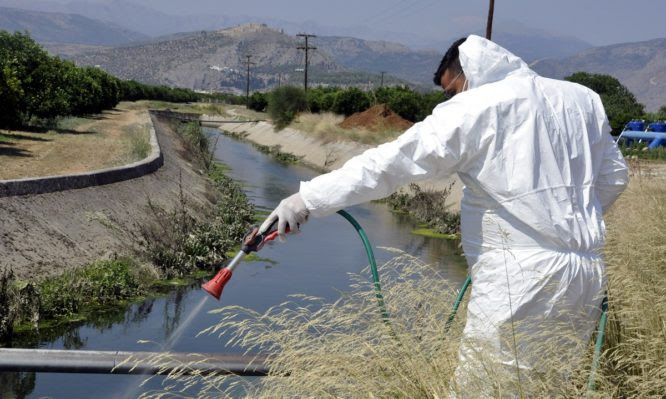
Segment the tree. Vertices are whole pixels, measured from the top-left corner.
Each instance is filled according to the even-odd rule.
[[[248,108],[258,112],[264,112],[268,105],[268,99],[266,94],[259,92],[254,92],[249,98],[248,104]]]
[[[357,88],[352,87],[337,93],[333,105],[333,112],[347,116],[357,112],[361,112],[369,108],[371,103],[368,95],[364,92]]]
[[[666,105],[661,106],[657,112],[657,116],[658,114],[659,118],[664,119],[666,118]]]
[[[307,102],[306,95],[303,89],[293,86],[283,86],[274,90],[268,97],[268,105],[267,109],[270,116],[278,129],[282,129],[291,123],[298,113],[307,109]]]
[[[26,114],[44,120],[53,122],[57,117],[64,115],[70,115],[74,113],[72,106],[74,101],[80,93],[68,91],[72,76],[75,72],[75,67],[70,63],[65,62],[57,58],[48,57],[34,71],[31,78],[31,84],[32,90],[26,91],[25,95],[26,107]]]
[[[565,78],[566,80],[581,84],[591,89],[600,95],[602,101],[612,129],[612,134],[617,135],[622,131],[627,122],[633,119],[642,117],[644,114],[644,105],[638,103],[634,95],[623,85],[615,78],[609,75],[598,74],[594,74],[583,72],[577,72]]]
[[[35,117],[39,123],[53,121],[59,116],[93,114],[115,107],[122,98],[134,100],[143,99],[153,99],[178,102],[194,101],[202,97],[189,89],[149,86],[134,81],[122,82],[101,69],[92,67],[78,68],[72,62],[49,56],[28,34],[20,33],[11,34],[0,30],[0,127],[13,127],[28,123]]]
[[[414,91],[407,88],[396,88],[389,96],[386,103],[391,110],[405,119],[414,122],[418,120],[421,113],[421,96]]]
[[[374,93],[377,103],[382,104],[387,104],[390,109],[401,117],[413,122],[419,121],[431,114],[435,106],[447,99],[443,91],[433,91],[423,94],[417,92],[407,87],[397,86],[392,87],[384,87],[376,89]]]
[[[28,117],[28,96],[39,97],[43,96],[43,87],[44,81],[37,76],[38,71],[49,59],[48,54],[25,33],[17,32],[13,34],[0,30],[0,124],[4,126],[14,126],[20,124]]]

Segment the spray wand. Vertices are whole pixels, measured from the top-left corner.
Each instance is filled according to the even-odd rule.
[[[278,219],[276,219],[265,232],[260,233],[258,227],[254,226],[245,236],[242,241],[242,246],[240,250],[226,267],[222,268],[215,276],[215,277],[206,283],[202,284],[201,288],[219,300],[223,289],[226,284],[231,278],[234,270],[240,263],[243,258],[253,252],[257,252],[263,248],[264,244],[275,239],[278,235],[278,230],[273,228]],[[286,233],[289,233],[289,228],[287,225]]]

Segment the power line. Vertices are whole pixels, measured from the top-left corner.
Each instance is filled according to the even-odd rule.
[[[399,0],[399,1],[390,5],[384,7],[383,10],[369,17],[364,19],[361,23],[366,26],[375,25],[377,21],[379,21],[386,17],[390,15],[412,0]]]
[[[365,26],[371,26],[377,28],[386,28],[386,24],[393,21],[398,17],[401,21],[406,13],[406,12],[413,11],[415,8],[418,9],[423,7],[416,7],[420,0],[405,0],[401,2],[396,4],[393,8],[382,14],[377,15],[373,18],[364,23]]]
[[[253,55],[249,54],[244,56],[248,59],[244,62],[246,63],[247,71],[246,78],[247,76],[246,85],[246,106],[249,106],[249,100],[250,80],[250,66],[252,65],[256,65],[256,63],[252,62],[250,60],[252,56]]]
[[[309,46],[308,41],[310,37],[318,37],[313,34],[301,33],[295,35],[299,37],[304,37],[305,41],[305,45],[297,47],[297,49],[305,51],[305,56],[304,79],[304,89],[307,94],[308,87],[308,77],[309,55],[309,50],[316,50],[316,47]]]

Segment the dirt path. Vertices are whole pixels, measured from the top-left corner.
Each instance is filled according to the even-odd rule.
[[[122,106],[93,117],[65,119],[58,129],[46,132],[0,131],[0,179],[13,179],[42,176],[49,176],[78,173],[127,164],[138,160],[142,157],[136,152],[136,147],[149,139],[148,125],[149,121],[148,113],[144,110],[125,110]]]
[[[153,216],[147,205],[149,200],[167,209],[172,209],[178,203],[180,190],[184,193],[189,209],[194,209],[211,206],[212,195],[206,178],[182,156],[185,152],[179,140],[166,124],[155,117],[154,125],[164,157],[164,165],[157,172],[135,179],[109,185],[38,195],[0,198],[0,267],[11,267],[20,278],[58,273],[65,269],[88,263],[98,259],[133,254],[138,248],[139,227]]]

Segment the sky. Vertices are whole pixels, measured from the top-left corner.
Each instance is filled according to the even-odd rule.
[[[241,1],[211,0],[124,0],[160,10],[169,14],[212,14],[245,15],[295,21],[312,21],[318,24],[341,27],[359,26],[371,29],[404,32],[419,36],[441,36],[443,40],[462,34],[485,29],[485,21],[488,9],[488,0],[281,0],[245,0]],[[517,23],[567,36],[573,36],[595,45],[602,45],[646,40],[666,37],[666,0],[495,0],[495,25],[508,30]],[[112,0],[77,0],[91,2],[112,2]],[[72,0],[55,0],[64,4]]]

